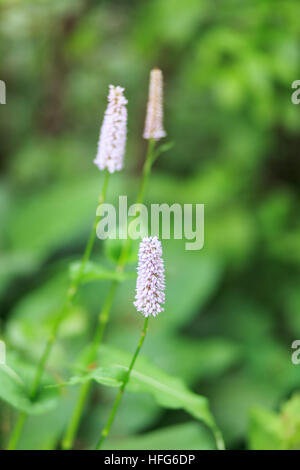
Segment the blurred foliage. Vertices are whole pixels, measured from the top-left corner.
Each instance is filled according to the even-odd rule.
[[[281,412],[279,415],[273,412],[258,408],[253,409],[251,413],[250,430],[250,446],[252,449],[287,450],[297,450],[300,446],[300,394],[295,394],[282,408]]]
[[[200,252],[187,252],[180,241],[163,241],[167,280],[167,310],[152,323],[142,353],[167,375],[180,377],[194,393],[207,396],[229,448],[299,448],[299,404],[300,368],[291,362],[291,343],[300,336],[300,277],[299,166],[300,126],[299,106],[291,104],[291,83],[300,77],[300,4],[295,0],[184,0],[102,0],[0,0],[0,78],[7,84],[7,105],[1,105],[0,152],[0,273],[1,337],[7,343],[9,371],[0,370],[0,388],[11,390],[7,397],[0,389],[0,398],[27,411],[30,406],[23,395],[65,293],[70,263],[75,269],[91,225],[103,175],[92,165],[109,82],[125,86],[129,113],[129,130],[125,172],[112,178],[107,199],[115,204],[119,194],[127,194],[131,202],[135,198],[145,151],[142,135],[149,71],[156,64],[165,74],[165,127],[174,146],[162,154],[156,162],[146,196],[148,203],[205,203],[205,246]],[[214,443],[206,429],[182,410],[164,410],[148,393],[132,394],[128,390],[106,446],[110,448],[214,448]],[[118,246],[98,242],[73,310],[64,322],[48,366],[46,383],[66,381],[93,333],[99,311],[111,279]],[[45,414],[29,417],[19,448],[56,448],[75,399],[74,387],[59,390],[48,387],[34,406]],[[132,352],[143,323],[133,307],[135,256],[117,294],[106,339],[113,348]],[[114,390],[94,384],[92,399],[85,412],[76,445],[83,449],[96,441],[114,396]],[[0,410],[0,440],[3,447],[16,415],[3,400]]]

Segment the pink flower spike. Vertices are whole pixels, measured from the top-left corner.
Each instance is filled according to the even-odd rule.
[[[139,313],[140,311],[146,317],[153,315],[154,317],[164,310],[162,306],[165,302],[165,296],[164,292],[165,288],[165,284],[164,265],[162,257],[162,248],[161,243],[156,236],[154,237],[146,237],[141,241],[139,249],[138,276],[136,286],[136,295],[134,305]]]
[[[100,135],[97,154],[94,162],[100,170],[106,169],[111,173],[119,171],[123,168],[127,134],[127,111],[126,107],[127,101],[123,93],[125,89],[118,86],[109,85],[108,105],[104,117],[100,133]]]

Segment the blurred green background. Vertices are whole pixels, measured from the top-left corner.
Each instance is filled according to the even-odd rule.
[[[299,185],[300,107],[291,103],[291,83],[300,77],[300,4],[295,0],[224,0],[121,0],[117,1],[59,0],[22,1],[2,0],[0,4],[0,77],[7,85],[7,105],[1,105],[0,150],[0,274],[1,338],[5,340],[8,354],[37,362],[66,289],[69,263],[80,258],[91,225],[103,177],[93,162],[109,84],[125,86],[128,100],[129,124],[125,171],[112,177],[107,200],[115,203],[119,194],[126,194],[134,202],[146,147],[142,135],[150,68],[157,66],[163,70],[165,79],[165,129],[175,145],[156,162],[146,196],[147,202],[205,203],[205,247],[199,252],[186,252],[181,241],[163,241],[167,280],[166,311],[152,322],[143,353],[168,373],[183,378],[192,390],[207,396],[228,448],[300,448],[300,398],[296,393],[300,385],[300,367],[291,363],[291,342],[300,338],[300,248]],[[147,394],[126,394],[107,444],[113,448],[211,448],[213,444],[207,430],[183,411],[162,409]],[[59,381],[68,376],[70,367],[91,337],[109,282],[95,282],[82,285],[73,310],[65,321],[47,369]],[[41,449],[56,448],[74,403],[76,389],[62,389],[58,408],[29,419],[19,447]],[[105,340],[112,345],[132,353],[144,320],[133,308],[135,278],[120,285]],[[112,390],[95,386],[75,446],[86,449],[98,437],[113,398]],[[0,440],[3,447],[16,415],[8,404],[0,402]],[[111,267],[110,245],[97,241],[92,259]]]

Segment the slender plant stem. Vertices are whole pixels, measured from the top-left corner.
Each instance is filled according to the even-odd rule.
[[[113,281],[109,289],[106,299],[99,316],[98,326],[92,342],[90,352],[87,357],[87,364],[93,361],[97,355],[98,350],[103,338],[104,332],[110,316],[111,309],[117,289],[119,281]],[[77,402],[75,406],[74,411],[68,426],[62,442],[62,448],[68,450],[72,448],[73,444],[88,395],[90,388],[89,382],[81,385]],[[137,205],[143,203],[146,188],[151,171],[155,147],[155,141],[150,138],[149,142],[143,170],[142,178],[136,201]],[[121,273],[124,269],[129,258],[132,241],[128,236],[121,252],[116,270]]]
[[[215,437],[218,450],[224,450],[226,449],[223,437],[219,429],[217,429],[214,431],[214,435]]]
[[[25,422],[27,416],[25,412],[21,412],[18,416],[15,426],[11,435],[9,443],[7,447],[7,450],[14,450],[16,447]]]
[[[124,380],[119,390],[108,419],[106,425],[102,431],[101,436],[96,446],[96,450],[100,450],[104,441],[109,433],[110,429],[112,425],[117,411],[123,394],[127,384],[130,378],[131,373],[139,353],[144,341],[147,331],[148,324],[149,320],[149,317],[146,317],[144,325],[140,339],[137,347],[133,356],[127,372],[125,376]]]
[[[29,395],[31,400],[35,399],[45,368],[47,362],[52,349],[53,345],[56,340],[59,328],[67,312],[72,306],[75,296],[76,295],[87,263],[90,257],[96,237],[96,230],[100,217],[96,215],[89,238],[86,245],[80,264],[78,271],[72,280],[69,286],[64,303],[55,321],[50,335],[48,339],[41,357],[39,361],[34,379],[30,389]],[[21,412],[17,420],[9,441],[8,448],[13,451],[16,447],[22,432],[27,416],[26,412]],[[102,190],[98,201],[98,205],[104,204],[109,181],[109,172],[106,170]]]

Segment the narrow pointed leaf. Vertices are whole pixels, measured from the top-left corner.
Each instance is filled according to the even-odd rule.
[[[125,273],[119,272],[115,270],[110,270],[100,265],[90,261],[86,264],[83,274],[82,272],[81,282],[84,283],[90,282],[98,280],[115,280],[120,282],[133,277],[133,273]],[[80,262],[73,262],[70,267],[70,276],[73,280],[77,275],[80,268]]]
[[[215,435],[218,434],[218,438],[222,446],[222,440],[217,429],[213,418],[210,412],[207,398],[197,394],[188,389],[186,385],[179,378],[169,375],[153,364],[147,358],[140,356],[137,360],[126,389],[133,392],[150,393],[156,402],[163,407],[173,409],[183,409],[195,418],[202,421],[209,426]],[[131,357],[129,353],[115,349],[106,346],[102,346],[98,358],[98,362],[101,366],[86,374],[72,377],[68,383],[70,385],[81,383],[92,380],[103,385],[114,386],[118,386],[122,383],[125,373],[127,372]]]
[[[35,401],[31,401],[29,397],[29,392],[35,371],[35,367],[30,364],[17,362],[19,363],[16,368],[9,365],[0,365],[0,399],[8,403],[12,406],[20,411],[23,411],[29,414],[40,414],[48,411],[57,405],[58,392],[42,387]],[[42,385],[51,383],[47,378]],[[22,371],[18,370],[18,366],[22,367]],[[15,365],[15,361],[11,362]]]

